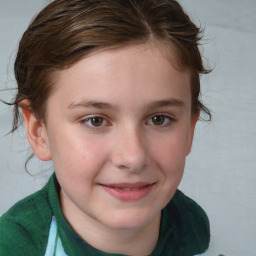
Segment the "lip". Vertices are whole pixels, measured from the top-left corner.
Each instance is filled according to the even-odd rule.
[[[128,183],[108,184],[100,184],[106,192],[115,198],[119,200],[127,202],[130,201],[136,201],[140,200],[148,195],[152,189],[155,184],[155,183],[136,182],[138,183]]]

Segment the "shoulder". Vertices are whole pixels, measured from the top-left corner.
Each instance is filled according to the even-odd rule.
[[[194,201],[182,193],[181,191],[177,190],[176,194],[170,202],[167,207],[169,212],[175,220],[176,224],[175,235],[176,233],[177,244],[179,244],[179,248],[181,248],[186,251],[191,251],[195,250],[194,254],[198,253],[197,254],[205,252],[209,246],[210,238],[210,229],[209,220],[204,210]],[[186,256],[186,253],[182,254]]]
[[[6,255],[10,256],[15,255],[25,256],[34,255],[40,255],[40,251],[43,255],[43,250],[46,245],[48,233],[52,215],[48,200],[48,184],[43,189],[39,191],[34,194],[29,196],[22,200],[17,203],[4,214],[0,219],[0,255],[4,256]]]
[[[206,229],[204,231],[209,233],[209,221],[207,215],[203,209],[193,200],[187,196],[179,190],[178,189],[173,198],[169,204],[171,208],[175,208],[175,209],[179,214],[179,215],[183,217],[180,221],[188,222],[192,221],[191,225],[192,224],[198,224],[202,225]]]

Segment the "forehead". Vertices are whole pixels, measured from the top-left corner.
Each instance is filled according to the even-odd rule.
[[[119,101],[132,99],[135,101],[136,99],[141,100],[142,94],[149,100],[159,97],[163,97],[167,93],[173,93],[174,96],[179,97],[190,95],[190,73],[186,70],[180,70],[172,63],[176,58],[175,53],[168,48],[162,45],[153,43],[148,43],[144,44],[124,46],[119,48],[105,50],[84,58],[69,68],[59,71],[54,74],[55,82],[53,95],[58,93],[58,96],[63,98],[64,102],[75,102],[85,98],[96,97],[104,102],[106,97],[108,101],[115,100]]]

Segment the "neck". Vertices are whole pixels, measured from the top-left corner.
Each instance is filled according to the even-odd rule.
[[[160,216],[158,216],[147,225],[141,228],[133,229],[114,229],[100,225],[91,225],[91,223],[86,222],[83,229],[81,224],[74,227],[76,232],[86,241],[92,246],[102,251],[110,253],[115,253],[135,256],[150,255],[156,245],[158,240],[160,221]]]
[[[135,228],[125,228],[121,229],[109,227],[101,223],[95,219],[85,214],[83,214],[75,208],[68,206],[68,207],[64,205],[62,199],[61,206],[64,215],[73,229],[82,239],[95,248],[104,252],[110,253],[114,253],[137,256],[150,255],[154,249],[157,243],[159,234],[160,223],[161,215],[160,213],[147,223],[141,227]]]

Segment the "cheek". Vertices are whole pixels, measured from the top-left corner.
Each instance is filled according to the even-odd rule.
[[[178,149],[171,146],[169,147],[166,146],[161,149],[163,150],[159,150],[156,156],[158,159],[158,163],[163,173],[163,174],[166,178],[169,177],[175,181],[176,178],[179,179],[179,177],[182,177],[184,169],[185,163],[185,159],[186,157],[183,149],[181,153]]]
[[[180,182],[183,175],[184,170],[189,138],[188,132],[182,131],[184,132],[179,132],[170,134],[157,143],[154,148],[154,152],[151,154],[154,156],[154,160],[157,164],[162,174],[164,185],[163,189],[164,189],[168,195],[172,194],[176,189]]]
[[[161,207],[163,208],[171,199],[176,191],[181,181],[184,171],[186,155],[185,150],[186,146],[185,145],[186,140],[183,140],[183,144],[179,138],[170,138],[169,136],[169,140],[167,139],[162,141],[161,146],[157,147],[153,154],[154,154],[155,160],[154,160],[157,165],[158,169],[161,173],[161,186],[160,190],[162,194],[162,203]]]
[[[93,176],[100,168],[103,163],[102,163],[106,157],[106,153],[105,146],[103,152],[102,145],[102,140],[93,140],[90,136],[86,136],[82,134],[78,135],[78,133],[74,132],[63,132],[55,133],[59,136],[52,136],[49,145],[53,162],[54,163],[55,171],[58,172],[65,173],[65,175],[72,176],[72,178],[83,175],[86,176]]]
[[[155,157],[161,165],[169,166],[170,167],[179,166],[183,166],[187,153],[187,151],[189,143],[189,137],[188,133],[183,133],[179,134],[177,133],[173,135],[171,135],[161,139],[153,148],[154,148],[154,153],[153,153]]]
[[[90,196],[91,191],[95,182],[97,182],[97,177],[104,167],[106,161],[105,146],[103,151],[102,148],[102,143],[100,140],[96,141],[84,136],[59,136],[53,140],[54,144],[52,148],[53,154],[53,161],[56,175],[61,186],[63,190],[73,201],[79,200],[81,201],[85,200],[89,200],[88,196]]]

